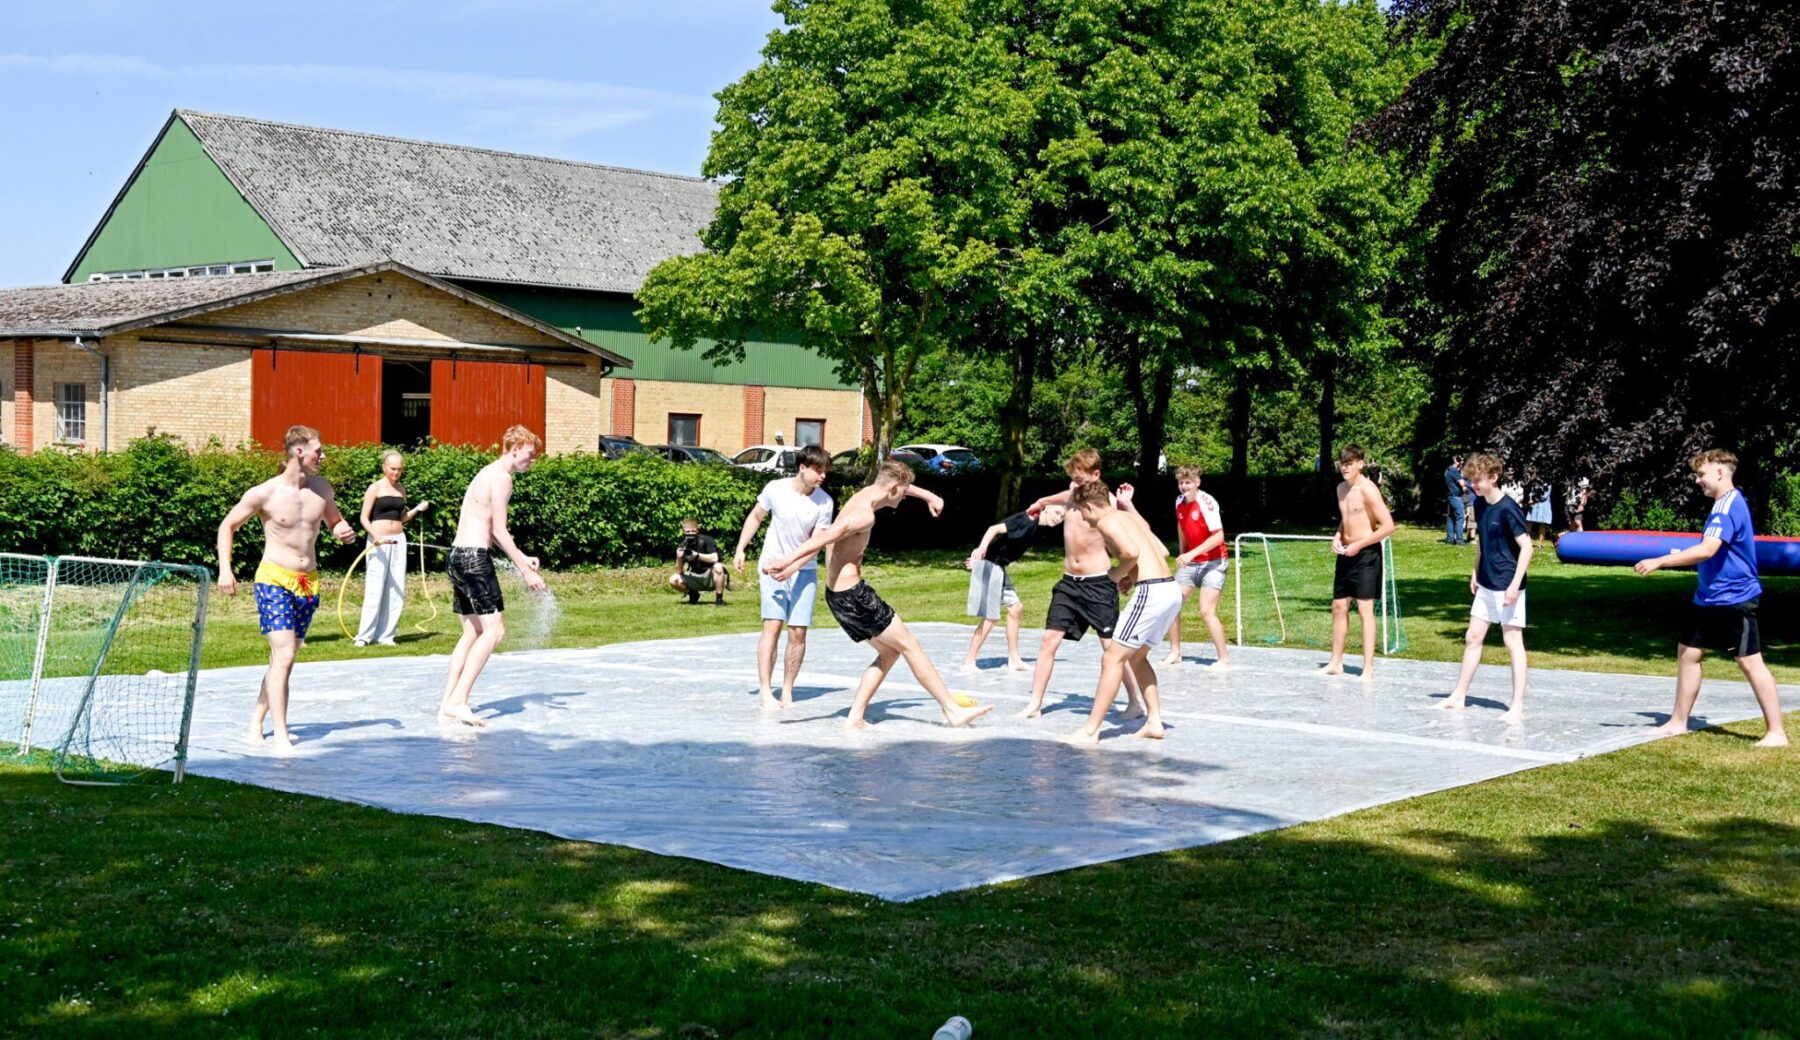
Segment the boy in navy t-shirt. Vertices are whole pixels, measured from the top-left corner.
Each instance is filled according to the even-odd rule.
[[[1473,598],[1460,675],[1455,688],[1439,708],[1462,710],[1482,654],[1482,648],[1490,626],[1498,624],[1511,660],[1512,700],[1503,718],[1511,723],[1522,719],[1527,680],[1527,657],[1522,634],[1526,623],[1526,581],[1533,550],[1525,514],[1518,503],[1500,490],[1498,483],[1504,464],[1492,454],[1476,454],[1465,462],[1461,471],[1477,494],[1474,516],[1478,535],[1478,553],[1469,584]]]
[[[1677,697],[1670,717],[1657,731],[1668,735],[1686,732],[1701,683],[1703,654],[1708,648],[1732,655],[1751,686],[1768,725],[1759,747],[1787,747],[1776,682],[1762,657],[1757,610],[1762,591],[1755,555],[1755,535],[1750,511],[1734,481],[1738,458],[1730,451],[1715,449],[1697,454],[1689,460],[1697,484],[1714,503],[1699,545],[1637,562],[1634,569],[1642,576],[1664,568],[1698,565],[1699,582],[1678,649]]]

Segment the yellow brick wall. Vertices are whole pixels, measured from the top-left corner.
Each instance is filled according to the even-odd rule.
[[[646,444],[668,443],[668,418],[671,413],[695,413],[701,416],[699,446],[713,448],[729,456],[743,449],[744,389],[742,385],[692,383],[646,380],[637,381],[634,420],[637,440]]]
[[[112,449],[120,449],[152,428],[179,437],[191,447],[202,448],[213,438],[228,448],[249,439],[251,418],[251,351],[246,349],[140,341],[136,334],[108,338],[101,347],[112,359]]]
[[[795,421],[800,418],[825,420],[824,447],[831,454],[860,447],[862,430],[862,397],[859,391],[788,388],[771,386],[767,390],[765,402],[765,443],[772,443],[775,432],[781,432],[785,443],[795,445]]]
[[[567,346],[559,341],[504,316],[390,271],[305,290],[189,319],[189,323],[317,333],[528,346]]]
[[[34,449],[57,443],[56,408],[56,383],[78,383],[85,386],[87,435],[83,446],[97,449],[100,442],[100,417],[99,394],[100,363],[98,358],[66,341],[40,340],[36,342],[34,361]]]
[[[13,345],[11,341],[0,341],[0,444],[16,445],[18,441],[13,424],[14,412],[14,396],[17,388],[15,382]]]
[[[601,366],[596,359],[581,368],[565,367],[547,367],[546,400],[546,449],[548,453],[593,452],[598,449],[598,436],[602,429]]]

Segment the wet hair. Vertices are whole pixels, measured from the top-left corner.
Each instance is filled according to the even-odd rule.
[[[1731,473],[1735,474],[1739,461],[1735,453],[1728,450],[1715,448],[1697,453],[1689,459],[1690,468],[1697,472],[1706,466],[1716,464],[1724,465]]]
[[[1200,467],[1193,465],[1185,465],[1178,467],[1176,472],[1177,482],[1193,479],[1197,484],[1201,479],[1201,472]]]
[[[303,447],[313,441],[320,440],[320,435],[317,430],[309,426],[297,424],[289,427],[284,438],[284,453],[290,455],[295,447]]]
[[[807,445],[799,449],[796,460],[798,466],[819,469],[829,469],[830,463],[830,457],[821,445]]]
[[[1477,453],[1467,458],[1462,466],[1463,474],[1469,478],[1482,477],[1497,481],[1504,469],[1504,463],[1497,455],[1486,453]]]
[[[1349,443],[1342,446],[1338,454],[1338,465],[1342,466],[1354,461],[1366,461],[1366,455],[1362,447],[1354,443]]]
[[[889,460],[882,463],[878,470],[876,483],[885,482],[905,487],[913,484],[915,475],[913,471],[906,463],[895,460]]]
[[[1070,456],[1065,463],[1065,472],[1072,477],[1077,472],[1098,472],[1101,468],[1101,458],[1099,452],[1091,448],[1085,448],[1077,451]]]
[[[1078,509],[1085,505],[1092,504],[1111,505],[1111,491],[1103,481],[1097,480],[1082,485],[1074,490],[1071,500],[1071,506]]]
[[[543,449],[543,441],[538,435],[523,425],[516,424],[506,430],[502,440],[502,453],[508,453],[525,444],[530,444],[540,453]]]

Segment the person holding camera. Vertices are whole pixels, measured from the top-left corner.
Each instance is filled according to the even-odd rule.
[[[689,604],[697,604],[702,591],[714,591],[716,604],[724,605],[723,592],[729,584],[719,548],[712,537],[700,531],[697,519],[689,516],[682,521],[683,536],[676,553],[679,570],[669,578],[669,585],[676,590],[686,592]]]

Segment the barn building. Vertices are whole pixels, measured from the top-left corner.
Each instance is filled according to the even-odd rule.
[[[636,319],[634,294],[657,262],[701,248],[697,237],[716,207],[716,186],[701,179],[180,110],[174,112],[69,267],[60,285],[0,291],[0,439],[21,451],[52,443],[113,448],[153,427],[195,444],[276,443],[286,425],[304,421],[335,443],[440,441],[488,445],[512,421],[536,424],[552,451],[595,450],[603,433],[735,451],[755,442],[820,443],[835,453],[865,441],[869,419],[860,392],[840,379],[829,362],[789,342],[751,341],[742,362],[716,367],[694,352],[651,342]]]

